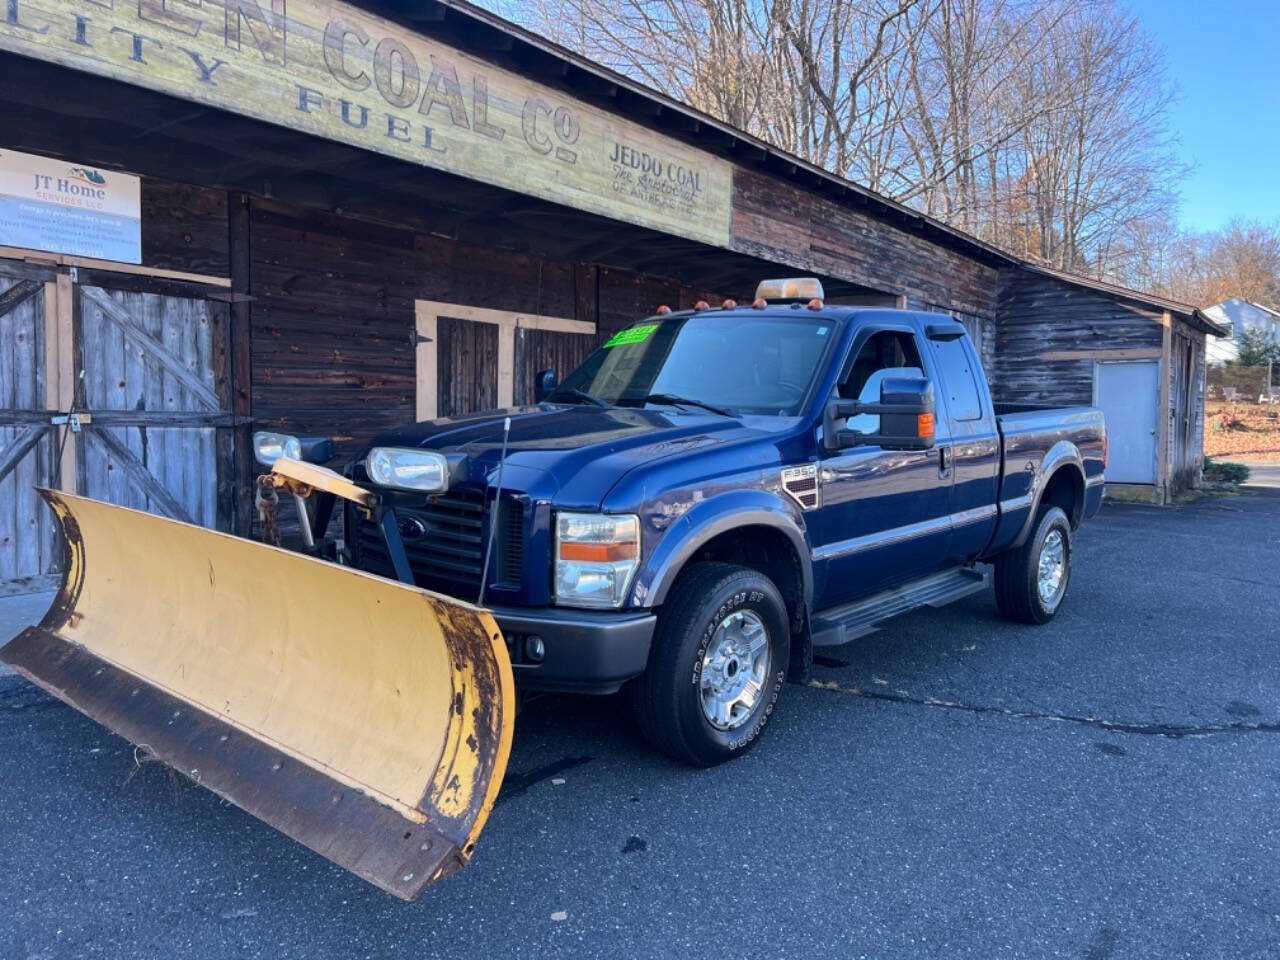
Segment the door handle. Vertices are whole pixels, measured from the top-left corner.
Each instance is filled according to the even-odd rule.
[[[943,478],[947,477],[950,472],[950,466],[948,454],[948,447],[944,446],[938,446],[939,458],[939,476]]]

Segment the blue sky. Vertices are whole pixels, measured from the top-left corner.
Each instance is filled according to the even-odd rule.
[[[1182,188],[1181,224],[1191,229],[1207,230],[1219,227],[1234,216],[1271,221],[1280,220],[1280,3],[1275,0],[1128,0],[1127,4],[1154,39],[1166,49],[1168,69],[1182,92],[1171,113],[1171,127],[1180,137],[1182,159],[1196,166]]]

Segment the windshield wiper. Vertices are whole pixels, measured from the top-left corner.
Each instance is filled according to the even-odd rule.
[[[727,417],[735,417],[732,413],[725,409],[699,400],[668,393],[655,393],[644,396],[640,402],[645,403],[651,402],[662,404],[685,406],[697,406],[716,414]]]
[[[564,397],[571,397],[579,401],[595,405],[601,407],[608,407],[609,405],[606,401],[594,395],[582,390],[575,388],[568,388],[554,392],[547,399],[554,402],[557,398]]]

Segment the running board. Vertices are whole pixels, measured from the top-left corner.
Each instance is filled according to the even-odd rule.
[[[840,645],[875,631],[885,621],[923,606],[940,607],[985,589],[990,581],[989,568],[958,567],[893,588],[843,606],[815,613],[811,621],[812,642],[815,647]]]

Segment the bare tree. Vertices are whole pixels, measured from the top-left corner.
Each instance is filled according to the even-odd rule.
[[[1128,271],[1137,247],[1172,217],[1181,169],[1174,161],[1164,121],[1173,92],[1160,53],[1116,0],[538,0],[518,5],[508,0],[506,12],[561,43],[781,147],[1023,256],[1054,266],[1112,276]]]

